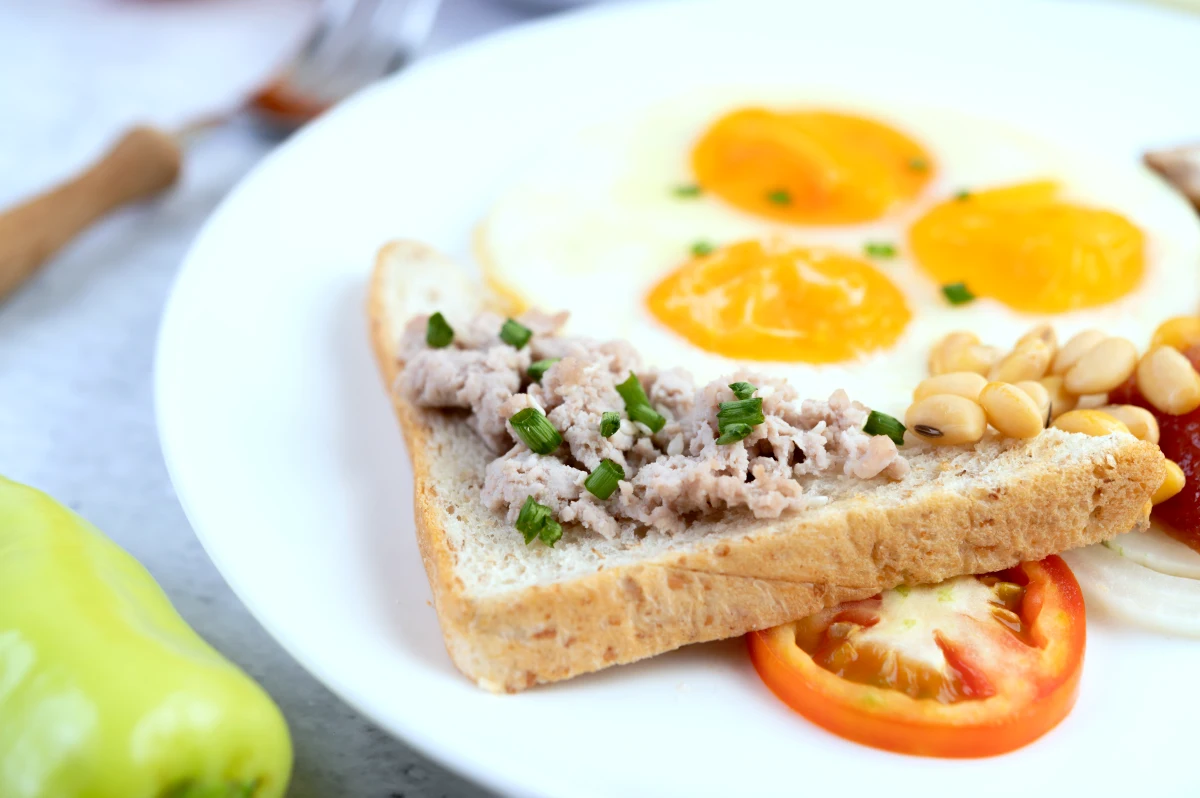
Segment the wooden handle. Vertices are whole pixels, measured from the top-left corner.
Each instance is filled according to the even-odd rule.
[[[128,131],[101,159],[80,175],[0,215],[0,301],[8,296],[53,255],[96,220],[123,205],[155,196],[175,182],[180,169],[181,151],[175,139],[166,133],[151,128],[139,127]]]

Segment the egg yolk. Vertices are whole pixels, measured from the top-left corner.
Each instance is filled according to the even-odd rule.
[[[1140,281],[1145,268],[1144,237],[1140,229],[1118,213],[1074,204],[1059,199],[1060,186],[1052,181],[1037,181],[956,196],[934,207],[909,230],[911,252],[920,265],[941,284],[963,282],[974,295],[992,297],[1016,310],[1034,313],[1059,313],[1108,303],[1130,292]]]
[[[670,329],[706,351],[738,359],[832,364],[892,345],[912,318],[903,294],[882,273],[864,261],[830,251],[788,247],[747,240],[691,260],[656,284],[646,299],[652,314]]]
[[[934,174],[932,157],[918,143],[887,125],[862,117],[825,111],[779,112],[757,108],[735,110],[716,121],[702,136],[692,151],[692,167],[699,186],[741,209],[763,217],[801,224],[849,224],[879,219],[895,206],[918,195]]]

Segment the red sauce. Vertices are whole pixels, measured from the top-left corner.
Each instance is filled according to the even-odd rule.
[[[1181,416],[1172,416],[1160,412],[1147,402],[1136,386],[1134,376],[1110,393],[1109,401],[1115,404],[1132,404],[1146,408],[1154,414],[1160,426],[1160,448],[1165,456],[1179,464],[1186,478],[1185,486],[1178,495],[1154,507],[1154,518],[1168,534],[1200,552],[1200,409]],[[1200,370],[1200,347],[1192,347],[1184,352],[1196,369]]]
[[[1148,409],[1158,417],[1159,413],[1146,401],[1137,388],[1135,375],[1131,375],[1126,381],[1109,393],[1108,401],[1112,404],[1131,404]]]

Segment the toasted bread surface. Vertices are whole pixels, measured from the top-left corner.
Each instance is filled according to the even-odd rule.
[[[957,575],[998,570],[1147,527],[1151,495],[1164,476],[1163,458],[1157,447],[1126,435],[1091,437],[1051,429],[1028,441],[989,440],[972,447],[935,447],[908,456],[913,472],[899,483],[843,477],[815,478],[811,487],[832,498],[825,507],[766,521],[735,512],[698,523],[681,535],[648,534],[637,541],[610,541],[583,530],[571,530],[555,548],[525,546],[521,536],[477,499],[485,467],[493,456],[457,414],[414,407],[395,386],[402,367],[396,353],[402,327],[412,314],[437,310],[462,316],[499,302],[482,291],[454,264],[418,242],[395,241],[381,249],[369,289],[368,308],[371,342],[410,453],[414,475],[416,533],[448,652],[460,671],[487,690],[510,692],[658,654],[687,644],[729,637],[791,621],[837,602],[868,597],[895,585],[936,582]]]

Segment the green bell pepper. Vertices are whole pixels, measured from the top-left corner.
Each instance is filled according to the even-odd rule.
[[[287,725],[278,708],[257,684],[206,644],[176,612],[159,586],[139,563],[91,525],[43,493],[0,477],[0,796],[7,798],[278,798],[286,792],[293,755]]]

